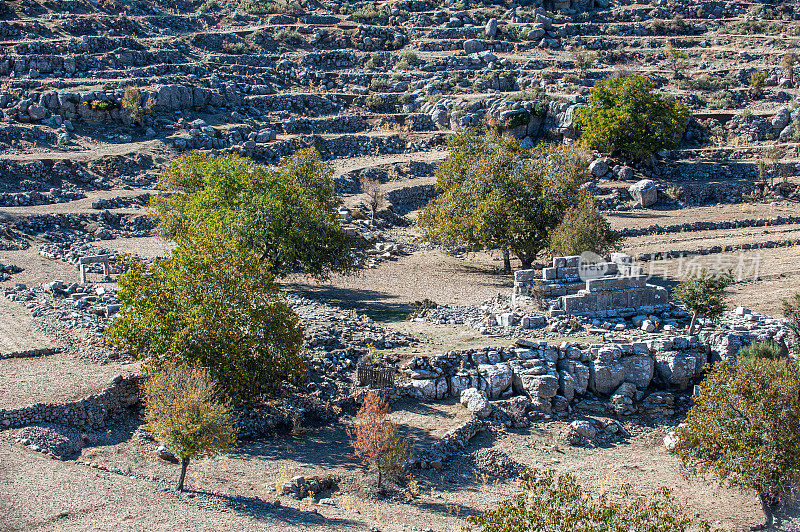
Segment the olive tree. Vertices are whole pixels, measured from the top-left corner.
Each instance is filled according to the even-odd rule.
[[[180,157],[160,176],[159,189],[172,194],[155,196],[151,201],[151,209],[158,222],[157,230],[160,235],[178,242],[198,231],[214,230],[237,240],[244,248],[256,251],[266,268],[279,277],[298,271],[322,278],[331,272],[348,272],[359,262],[353,248],[359,248],[362,240],[343,231],[337,211],[339,201],[333,191],[331,167],[323,162],[315,149],[306,149],[298,152],[277,167],[268,168],[238,155],[209,155],[197,152]]]
[[[700,385],[700,391],[688,413],[685,424],[677,430],[678,441],[675,450],[687,472],[693,475],[714,474],[723,482],[731,486],[754,492],[758,495],[765,515],[765,524],[752,527],[756,530],[770,527],[779,497],[789,492],[800,480],[800,368],[796,361],[785,359],[768,359],[752,357],[740,360],[737,364],[727,361],[718,362],[710,370]]]
[[[181,471],[177,487],[178,491],[183,491],[185,478],[190,460],[225,453],[234,446],[237,432],[229,406],[215,395],[209,371],[205,368],[168,364],[158,370],[152,371],[146,377],[144,388],[145,418],[149,428],[160,442],[181,459]]]
[[[106,337],[122,349],[156,369],[166,364],[186,364],[208,368],[219,392],[235,402],[249,401],[278,390],[282,384],[299,382],[305,375],[302,355],[303,333],[298,324],[298,317],[288,304],[273,277],[253,252],[244,251],[232,240],[213,232],[195,234],[192,239],[184,239],[170,258],[157,260],[150,264],[134,259],[127,259],[127,271],[119,280],[122,307],[118,316],[105,331]]]
[[[581,130],[581,138],[590,148],[605,152],[617,152],[631,159],[644,159],[657,150],[674,148],[685,130],[690,114],[688,109],[669,95],[652,92],[655,87],[653,82],[641,76],[631,74],[623,78],[610,78],[597,82],[592,90],[589,105],[576,111],[575,122]]]
[[[560,223],[567,208],[577,203],[579,187],[587,178],[588,160],[580,149],[569,146],[543,144],[532,150],[523,150],[515,138],[481,130],[463,130],[448,139],[449,155],[436,169],[436,187],[441,193],[422,210],[418,222],[428,239],[453,244],[464,244],[487,249],[498,248],[505,252],[505,270],[510,271],[509,253],[516,255],[525,268],[529,268],[538,253],[547,246],[550,231]]]

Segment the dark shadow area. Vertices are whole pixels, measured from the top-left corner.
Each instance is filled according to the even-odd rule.
[[[402,321],[413,311],[413,307],[408,303],[403,303],[396,301],[397,297],[377,291],[365,289],[358,289],[340,288],[329,285],[314,285],[295,282],[284,284],[284,288],[289,292],[312,299],[320,300],[347,310],[355,310],[368,316],[378,322]]]
[[[355,467],[363,465],[354,455],[344,425],[337,424],[316,429],[295,435],[282,435],[244,443],[237,447],[234,454],[238,459],[247,460],[259,458],[268,460],[289,459],[305,465],[317,467]]]
[[[364,525],[355,521],[338,518],[327,518],[315,512],[305,512],[294,508],[279,506],[256,497],[222,494],[198,490],[187,490],[187,493],[194,494],[199,497],[198,503],[203,506],[205,498],[212,507],[220,503],[235,512],[257,519],[275,519],[294,525],[323,526],[327,530],[337,527],[360,527]]]
[[[678,282],[677,280],[665,278],[661,276],[652,276],[647,279],[647,283],[666,288],[671,295],[674,288],[677,286]]]

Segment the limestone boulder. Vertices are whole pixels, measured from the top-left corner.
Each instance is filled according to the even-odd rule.
[[[590,363],[589,367],[590,371],[589,389],[595,393],[602,395],[609,395],[625,380],[626,370],[624,365],[619,362],[608,361],[604,363],[598,360]]]
[[[486,391],[489,398],[494,399],[498,398],[509,389],[513,381],[513,372],[509,366],[501,363],[502,364],[485,364],[479,365],[478,370],[481,376],[485,379],[486,385]]]
[[[632,198],[643,207],[649,207],[657,203],[658,197],[658,191],[655,182],[649,179],[643,179],[629,187],[629,192]]]
[[[656,355],[655,367],[659,378],[667,385],[684,390],[688,388],[694,378],[697,359],[693,356],[675,351],[668,351]]]
[[[469,388],[462,391],[460,395],[460,403],[470,411],[480,418],[484,419],[492,413],[493,407],[489,402],[485,392],[478,390],[475,388]]]
[[[625,373],[624,380],[633,384],[637,387],[641,389],[647,388],[652,380],[654,373],[655,363],[652,357],[645,355],[624,357],[621,362],[625,368]]]

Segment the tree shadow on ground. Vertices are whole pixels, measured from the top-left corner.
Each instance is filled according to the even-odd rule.
[[[243,443],[235,450],[236,457],[243,460],[291,460],[305,466],[324,467],[356,467],[361,465],[360,461],[355,457],[344,426],[340,424],[335,424],[311,430],[297,434],[285,434]]]
[[[294,435],[283,435],[242,443],[236,448],[233,454],[237,458],[243,460],[291,460],[301,466],[320,468],[359,468],[365,464],[355,455],[344,425],[337,424]],[[399,424],[399,433],[409,440],[414,449],[424,450],[440,439],[422,428]]]
[[[319,526],[326,530],[342,527],[362,528],[363,524],[352,520],[337,518],[327,518],[316,512],[299,510],[289,507],[279,506],[256,497],[251,497],[218,493],[200,490],[187,490],[187,493],[198,495],[197,503],[202,506],[206,503],[213,507],[220,504],[237,513],[257,519],[273,519],[293,525]]]
[[[311,299],[320,300],[347,310],[354,310],[366,314],[374,320],[379,322],[394,321],[402,321],[414,310],[410,303],[398,302],[396,296],[373,290],[363,289],[342,288],[329,285],[317,285],[297,282],[283,284],[286,291]]]

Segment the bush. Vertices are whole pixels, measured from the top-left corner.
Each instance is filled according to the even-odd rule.
[[[144,387],[145,419],[149,428],[160,442],[181,459],[181,471],[177,487],[178,491],[183,491],[185,476],[190,460],[223,453],[232,448],[236,440],[236,429],[228,406],[216,399],[208,370],[203,368],[169,364],[157,371],[150,372],[147,376]]]
[[[688,277],[680,281],[672,293],[674,299],[693,314],[689,330],[689,334],[693,333],[695,323],[698,316],[714,319],[720,317],[726,308],[724,297],[724,291],[732,283],[733,279],[730,273],[709,274],[705,269],[699,275]]]
[[[126,119],[134,124],[143,125],[145,117],[151,113],[156,102],[154,97],[150,96],[144,105],[142,105],[142,95],[140,89],[135,87],[126,87],[122,101],[122,107],[126,114]]]
[[[549,248],[550,253],[555,256],[568,256],[579,255],[584,252],[590,251],[599,255],[604,255],[609,251],[616,248],[620,238],[618,234],[612,230],[610,224],[597,208],[596,202],[590,193],[582,193],[578,204],[567,211],[559,225],[550,233]]]
[[[796,293],[793,297],[782,302],[782,310],[784,317],[788,319],[790,329],[794,343],[794,348],[795,352],[800,352],[800,293]]]
[[[622,485],[621,496],[613,497],[607,493],[595,495],[586,492],[573,474],[558,475],[552,470],[542,472],[535,470],[528,474],[533,478],[522,483],[522,492],[500,503],[499,507],[468,518],[470,525],[468,531],[478,526],[482,532],[519,532],[523,531],[600,532],[642,531],[655,532],[689,532],[699,526],[701,530],[709,530],[704,522],[696,523],[676,501],[668,488],[659,488],[649,496],[633,496],[628,485]]]
[[[795,361],[749,358],[734,364],[728,361],[719,362],[714,365],[700,384],[700,392],[688,413],[685,424],[677,430],[678,442],[675,449],[688,473],[704,476],[711,472],[728,485],[755,492],[760,498],[766,519],[766,525],[756,528],[770,528],[778,498],[792,490],[800,479],[800,369]]]
[[[282,28],[275,33],[275,40],[297,46],[302,44],[305,42],[301,34],[295,30],[287,28]]]
[[[105,331],[105,336],[115,345],[145,362],[145,366],[154,370],[187,364],[208,369],[217,392],[237,403],[247,402],[276,392],[286,383],[299,383],[305,376],[302,354],[303,333],[298,324],[298,317],[287,303],[273,277],[255,254],[238,246],[235,240],[209,231],[183,240],[169,259],[156,260],[150,266],[137,259],[127,259],[127,272],[120,277],[118,295],[122,303],[121,312]]]
[[[689,110],[669,96],[653,93],[654,83],[640,76],[629,75],[623,79],[614,79],[610,78],[596,84],[592,91],[590,105],[579,110],[575,121],[582,131],[582,138],[587,145],[602,152],[618,152],[627,157],[634,159],[643,159],[655,151],[664,148],[674,148],[684,131],[689,117]]]
[[[422,64],[422,60],[420,60],[416,53],[410,51],[406,51],[401,54],[401,60],[397,63],[396,68],[400,70],[411,70],[415,66]]]
[[[250,45],[245,42],[224,42],[221,48],[224,53],[234,55],[238,55],[248,53],[251,51]]]
[[[356,416],[355,425],[347,429],[355,454],[377,469],[378,475],[378,488],[381,488],[383,474],[399,472],[407,460],[409,452],[409,442],[399,436],[397,424],[388,419],[389,409],[388,403],[374,392],[368,392],[361,405]]]
[[[364,104],[371,112],[381,112],[386,109],[387,103],[381,95],[377,94],[370,94],[365,97]]]
[[[115,107],[113,103],[108,101],[104,101],[95,99],[90,102],[88,106],[95,111],[109,111]]]
[[[738,356],[738,360],[759,359],[776,359],[781,357],[781,350],[774,341],[758,341],[752,343],[749,345],[742,348]]]
[[[241,0],[239,4],[239,9],[247,13],[254,15],[277,14],[293,15],[294,16],[302,14],[304,10],[301,4],[294,0]]]

